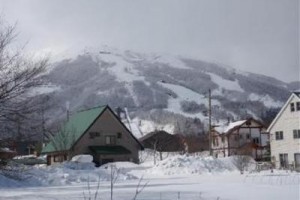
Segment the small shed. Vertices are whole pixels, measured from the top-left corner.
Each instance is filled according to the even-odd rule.
[[[146,149],[147,148],[159,151],[160,152],[171,152],[184,151],[184,146],[181,137],[180,137],[177,135],[173,135],[167,132],[162,130],[157,130],[159,131],[154,131],[147,134],[139,139],[139,140],[143,145]]]

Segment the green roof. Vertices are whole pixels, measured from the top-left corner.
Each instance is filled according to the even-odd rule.
[[[104,111],[107,106],[103,106],[99,107],[93,108],[90,109],[78,112],[75,115],[71,116],[69,120],[60,131],[60,132],[55,135],[47,145],[43,148],[42,153],[47,153],[51,152],[64,151],[69,150],[73,145],[86,131],[98,117]]]
[[[122,146],[89,146],[90,150],[98,154],[103,154],[101,155],[106,154],[130,154],[131,152],[131,151]]]

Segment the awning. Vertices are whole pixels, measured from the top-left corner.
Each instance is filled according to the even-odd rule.
[[[131,151],[122,146],[89,146],[89,149],[93,152],[99,154],[131,154]]]

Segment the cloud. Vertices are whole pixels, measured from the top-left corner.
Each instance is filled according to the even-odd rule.
[[[299,39],[298,0],[285,1],[279,0],[205,0],[201,1],[195,0],[182,1],[178,0],[133,0],[105,1],[91,0],[87,1],[81,0],[54,0],[50,1],[40,0],[15,1],[5,0],[0,0],[1,10],[5,13],[5,18],[11,22],[18,21],[18,27],[21,33],[19,38],[23,41],[29,41],[28,48],[32,51],[39,51],[43,49],[52,49],[56,53],[63,52],[68,49],[82,49],[86,46],[99,46],[104,44],[119,48],[145,52],[162,52],[185,55],[207,60],[219,62],[230,65],[243,70],[269,75],[287,81],[299,80]]]

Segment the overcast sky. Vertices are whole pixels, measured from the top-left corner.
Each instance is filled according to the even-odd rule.
[[[11,23],[18,22],[19,42],[29,41],[27,49],[31,51],[52,51],[53,55],[62,53],[71,49],[81,50],[85,47],[95,47],[104,45],[141,52],[148,52],[167,53],[192,57],[226,64],[242,70],[269,75],[288,82],[300,80],[299,51],[299,0],[117,0],[25,0],[0,0],[0,7],[5,19]]]

